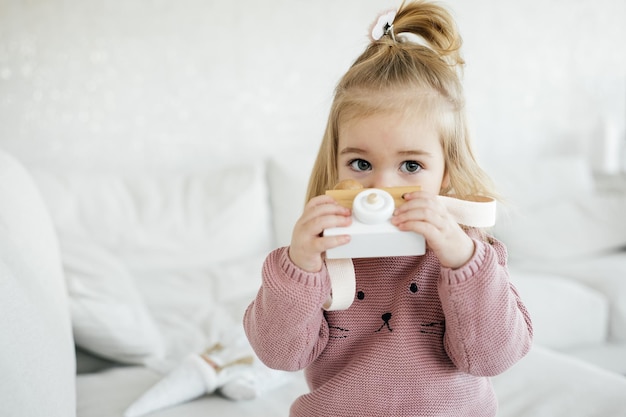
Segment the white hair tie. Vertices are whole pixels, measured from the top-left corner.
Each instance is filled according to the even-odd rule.
[[[381,39],[384,35],[390,34],[395,41],[395,36],[393,32],[393,22],[397,12],[394,10],[382,13],[377,19],[377,20],[372,27],[370,35],[373,41],[377,41]]]
[[[408,32],[403,32],[398,34],[393,37],[394,40],[401,43],[408,43],[422,46],[432,50],[432,48],[428,41],[427,41],[421,36],[414,33]]]
[[[375,23],[373,24],[370,35],[372,41],[378,41],[385,35],[389,35],[394,42],[415,44],[416,45],[420,45],[432,50],[431,45],[422,36],[409,32],[403,32],[395,35],[393,23],[396,15],[396,10],[385,12],[379,15]]]

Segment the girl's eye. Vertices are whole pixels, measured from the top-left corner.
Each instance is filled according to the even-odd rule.
[[[356,171],[366,171],[371,170],[371,165],[368,161],[361,159],[357,159],[350,161],[349,166]]]
[[[423,168],[419,162],[415,161],[406,161],[402,163],[401,170],[406,173],[415,173],[419,171]]]

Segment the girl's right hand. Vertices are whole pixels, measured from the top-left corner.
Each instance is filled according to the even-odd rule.
[[[313,198],[306,204],[302,215],[296,223],[294,227],[289,253],[291,261],[300,268],[309,272],[317,272],[321,270],[323,263],[322,255],[327,250],[348,243],[350,239],[349,235],[330,236],[324,237],[322,232],[327,228],[348,226],[352,223],[351,210],[340,205],[331,196],[321,195]]]

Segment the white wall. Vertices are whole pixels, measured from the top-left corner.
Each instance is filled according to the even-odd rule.
[[[107,0],[0,0],[0,146],[17,154],[31,164],[80,167],[159,166],[195,166],[214,162],[223,156],[243,151],[243,159],[291,149],[314,154],[320,139],[335,82],[366,44],[368,28],[379,12],[397,6],[400,0],[263,0],[216,1],[202,0]],[[626,113],[626,2],[622,0],[448,0],[465,39],[466,87],[470,114],[480,157],[487,162],[502,158],[532,158],[541,153],[589,152],[590,144],[603,140],[602,128],[609,123],[623,136]]]

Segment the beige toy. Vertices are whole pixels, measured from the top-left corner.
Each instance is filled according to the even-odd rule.
[[[372,188],[363,188],[356,180],[341,181],[333,190],[329,190],[325,193],[334,198],[339,204],[352,210],[353,223],[346,227],[337,227],[324,230],[324,236],[350,235],[350,243],[327,250],[325,261],[331,282],[332,292],[324,307],[327,311],[347,309],[352,304],[356,286],[353,258],[396,256],[422,256],[426,250],[426,242],[422,235],[408,231],[401,231],[391,224],[390,220],[396,207],[404,203],[403,194],[420,190],[420,186],[408,187],[396,187],[376,189]],[[496,200],[478,196],[470,200],[464,200],[446,196],[438,196],[452,217],[461,225],[481,228],[494,226],[496,218]]]
[[[353,201],[358,194],[366,189],[357,181],[349,179],[350,180],[343,180],[336,184],[333,190],[327,190],[325,194],[331,196],[341,205],[351,209],[353,206]],[[381,188],[380,190],[387,192],[392,196],[396,206],[404,203],[402,196],[407,193],[418,191],[422,188],[419,186],[407,186],[405,187],[397,187]],[[377,189],[370,189],[374,191]]]
[[[411,232],[401,231],[391,224],[391,218],[396,206],[404,203],[403,195],[410,192],[420,190],[420,186],[382,188],[378,189],[372,188],[365,189],[357,182],[353,180],[339,182],[335,188],[325,193],[332,197],[341,205],[351,209],[353,220],[351,225],[346,227],[337,227],[324,230],[324,236],[333,236],[347,234],[352,237],[348,244],[333,248],[326,251],[326,259],[356,258],[388,256],[401,256],[420,255],[425,252],[425,242],[423,236]]]
[[[221,344],[217,344],[200,354],[193,354],[186,357],[181,364],[146,392],[127,408],[123,417],[138,417],[160,409],[172,406],[192,400],[220,389],[227,389],[232,399],[250,399],[255,397],[256,393],[253,386],[241,384],[232,385],[241,377],[245,377],[250,373],[254,358],[248,351],[231,348],[225,349]]]

